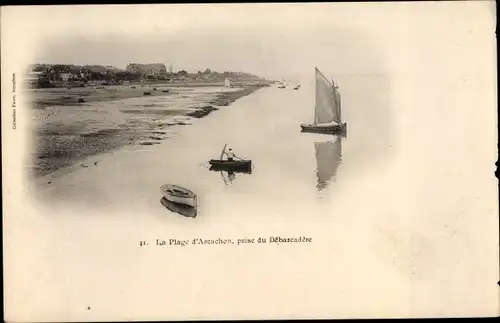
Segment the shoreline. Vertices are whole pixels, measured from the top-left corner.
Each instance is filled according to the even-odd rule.
[[[77,106],[88,103],[116,101],[125,99],[141,97],[145,96],[143,92],[149,92],[151,97],[175,94],[172,88],[158,85],[153,87],[143,87],[139,86],[118,86],[86,87],[60,88],[36,89],[26,91],[34,96],[32,100],[33,108],[37,109],[41,109],[52,106]],[[85,102],[77,102],[81,97]]]
[[[32,100],[32,110],[37,115],[33,129],[36,144],[31,152],[31,165],[29,165],[32,175],[36,179],[49,175],[63,168],[75,165],[87,158],[104,153],[129,145],[156,145],[169,138],[165,129],[175,126],[191,125],[188,119],[193,118],[200,119],[224,106],[228,106],[233,102],[258,90],[263,86],[252,86],[220,92],[196,92],[190,87],[174,89],[169,87],[169,92],[160,92],[164,89],[157,85],[156,93],[143,97],[153,100],[169,100],[179,108],[172,109],[170,105],[146,104],[146,100],[138,100],[144,91],[150,91],[147,87],[131,89],[136,91],[99,91],[103,89],[86,89],[88,101],[81,103],[75,102],[75,98],[81,94],[77,88],[64,91],[45,91],[57,97],[43,97]],[[138,108],[133,110],[134,102]],[[190,95],[180,96],[183,92]],[[82,163],[80,167],[89,167]],[[79,107],[78,111],[72,110]]]

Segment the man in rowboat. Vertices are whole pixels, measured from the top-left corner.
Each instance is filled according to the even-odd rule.
[[[235,156],[235,155],[231,148],[230,149],[229,147],[228,152],[225,153],[227,157],[228,162],[229,161],[233,161]]]
[[[235,157],[236,158],[237,158],[241,160],[241,158],[237,157],[234,153],[230,147],[228,150],[228,152],[225,152],[228,161],[233,161]]]

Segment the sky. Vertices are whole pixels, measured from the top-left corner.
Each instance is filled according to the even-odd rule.
[[[408,59],[417,57],[411,48],[421,43],[439,39],[440,35],[451,37],[449,27],[442,19],[448,15],[452,22],[464,22],[471,17],[464,16],[464,12],[473,15],[478,6],[470,5],[471,10],[461,10],[453,17],[449,3],[426,6],[416,3],[320,3],[316,4],[239,4],[157,5],[85,6],[35,6],[14,8],[16,23],[25,35],[30,35],[30,60],[37,63],[84,64],[102,64],[125,68],[128,63],[159,63],[172,64],[174,70],[184,69],[193,72],[207,68],[217,71],[242,71],[273,79],[286,78],[296,78],[313,73],[313,68],[318,67],[327,76],[338,74],[385,74],[408,65]],[[454,4],[460,6],[470,4]]]

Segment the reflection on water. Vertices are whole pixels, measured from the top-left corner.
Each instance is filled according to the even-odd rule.
[[[224,170],[213,166],[208,170],[220,172],[221,176],[222,179],[225,184],[225,185],[229,185],[233,183],[237,176],[236,174],[238,173],[243,174],[249,174],[253,173],[251,168],[244,169]]]
[[[342,153],[341,138],[337,137],[336,141],[320,142],[315,142],[316,167],[317,183],[316,188],[320,191],[327,187],[331,181],[335,181],[337,170],[341,163]]]
[[[164,196],[160,201],[162,205],[170,211],[176,213],[180,214],[186,217],[196,218],[197,214],[197,208],[186,205],[181,204],[168,201]]]
[[[252,173],[252,169],[251,167],[235,168],[234,169],[228,168],[223,168],[215,166],[211,166],[209,169],[209,170],[214,171],[223,171],[229,173],[239,173],[250,174]]]

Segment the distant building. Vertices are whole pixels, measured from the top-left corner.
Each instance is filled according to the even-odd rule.
[[[108,65],[106,65],[104,66],[107,71],[112,71],[114,72],[121,71],[120,69],[114,66]]]
[[[128,64],[126,70],[131,73],[140,73],[146,76],[152,76],[156,77],[160,76],[164,76],[167,74],[167,70],[165,64],[160,63],[157,63],[153,64]]]
[[[66,82],[70,80],[71,78],[72,80],[72,73],[60,73],[60,76],[61,80]]]
[[[84,69],[92,73],[102,73],[102,74],[106,72],[107,70],[108,69],[104,66],[100,65],[87,65],[83,67],[85,68]]]
[[[130,73],[137,73],[141,72],[141,69],[140,64],[134,64],[130,63],[132,64],[128,64],[126,68],[126,71]]]

